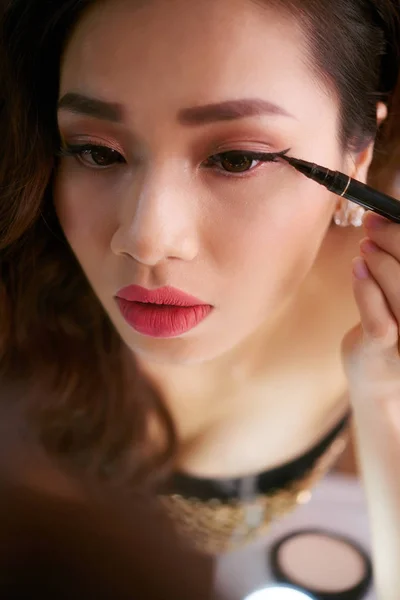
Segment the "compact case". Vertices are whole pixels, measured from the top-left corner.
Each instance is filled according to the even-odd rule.
[[[276,580],[296,587],[309,593],[317,600],[361,600],[367,592],[372,580],[372,568],[371,561],[365,550],[348,538],[323,529],[311,529],[293,532],[277,541],[271,549],[270,559],[272,572]]]

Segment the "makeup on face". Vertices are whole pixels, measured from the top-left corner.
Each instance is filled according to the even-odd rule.
[[[287,162],[298,171],[314,181],[322,185],[330,191],[386,218],[394,222],[400,223],[400,201],[376,190],[370,186],[362,183],[338,171],[333,171],[310,162],[287,156],[287,150],[278,154],[279,158]]]
[[[105,168],[115,165],[119,163],[124,164],[125,160],[119,151],[109,145],[98,143],[85,143],[69,144],[64,141],[56,154],[59,158],[66,157],[77,157],[80,162],[92,167]],[[249,163],[258,162],[278,162],[278,159],[284,154],[273,152],[267,153],[248,150],[227,150],[215,154],[211,156],[205,161],[205,165],[209,168],[217,165],[230,164],[232,171],[227,170],[227,172],[236,173],[243,173],[250,170]]]
[[[176,120],[179,125],[194,129],[215,124],[238,122],[244,119],[261,117],[266,115],[270,117],[285,117],[293,120],[295,118],[282,107],[270,101],[259,98],[243,98],[198,106],[183,108],[176,114]],[[87,118],[90,123],[114,124],[119,126],[126,125],[126,108],[117,102],[112,102],[78,93],[68,92],[59,99],[58,108],[60,114],[80,118]],[[90,142],[90,136],[84,135],[85,141],[73,143],[67,143],[64,136],[63,142],[57,152],[57,157],[75,157],[81,160],[83,156],[89,157],[93,153],[101,155],[100,164],[86,160],[86,166],[99,167],[106,167],[119,162],[126,162],[120,151],[112,144]],[[250,161],[259,162],[276,162],[282,153],[278,152],[255,151],[243,148],[241,142],[236,142],[237,148],[231,148],[217,153],[207,159],[208,166],[216,165],[216,160],[225,160],[227,154],[237,160],[240,156],[246,156]],[[243,171],[237,169],[236,173],[249,172],[243,160]],[[108,159],[109,163],[104,162]]]
[[[213,309],[211,305],[205,303],[198,299],[172,287],[167,287],[151,290],[135,285],[121,289],[116,296],[116,301],[122,315],[129,325],[140,334],[155,338],[172,338],[183,334],[194,328],[210,314]]]
[[[307,274],[329,214],[327,203],[312,211],[316,200],[309,197],[309,185],[297,185],[299,181],[274,152],[290,146],[328,158],[337,155],[337,101],[334,95],[320,93],[298,23],[266,3],[217,1],[192,3],[147,3],[143,11],[117,0],[92,11],[82,19],[65,46],[60,72],[58,122],[63,138],[63,157],[56,178],[55,206],[65,237],[115,326],[131,349],[167,362],[214,360],[265,328],[268,322],[283,315]],[[147,287],[172,285],[197,296],[213,307],[184,306],[115,300],[120,287],[137,283]],[[299,228],[293,205],[293,197],[309,219],[305,227]],[[154,336],[185,337],[182,341],[156,341]],[[291,239],[278,254],[275,247],[285,239]],[[124,304],[122,315],[118,304]]]
[[[272,548],[270,558],[272,572],[277,581],[292,585],[312,595],[317,600],[361,600],[365,595],[369,587],[372,576],[372,569],[371,562],[366,552],[350,539],[322,530],[302,530],[290,534],[277,542]]]
[[[356,180],[345,174],[338,171],[334,171],[316,164],[292,157],[286,154],[291,150],[289,149],[274,153],[259,153],[256,160],[267,162],[275,162],[282,159],[288,163],[299,172],[328,189],[330,191],[353,202],[366,209],[374,212],[394,222],[400,223],[400,201],[371,187]]]

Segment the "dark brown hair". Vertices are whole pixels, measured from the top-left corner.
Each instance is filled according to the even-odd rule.
[[[27,402],[36,408],[43,442],[52,453],[72,460],[83,468],[109,476],[119,472],[135,477],[163,464],[172,453],[174,440],[173,425],[156,392],[131,366],[131,358],[90,287],[63,234],[52,206],[51,183],[56,167],[54,156],[59,144],[56,115],[60,61],[65,44],[82,12],[94,5],[94,0],[7,0],[2,19],[0,48],[0,138],[3,145],[0,164],[0,372],[3,382],[27,381]],[[391,102],[399,70],[400,9],[398,0],[270,0],[297,16],[305,24],[314,68],[338,97],[342,113],[341,140],[347,145],[359,145],[376,136],[376,101]],[[161,445],[148,438],[148,418],[151,413],[158,417],[166,434]],[[388,124],[387,148],[394,149],[394,129]]]

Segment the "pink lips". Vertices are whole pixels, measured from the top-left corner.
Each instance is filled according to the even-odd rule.
[[[154,290],[149,290],[140,286],[132,285],[119,291],[116,297],[116,301],[125,320],[139,333],[156,338],[166,338],[179,336],[195,327],[209,315],[212,310],[212,306],[198,299],[172,287],[165,287]]]

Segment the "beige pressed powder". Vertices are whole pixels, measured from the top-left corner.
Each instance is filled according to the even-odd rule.
[[[325,600],[338,600],[342,598],[358,600],[362,598],[367,588],[371,578],[371,564],[365,552],[350,540],[329,532],[314,530],[297,532],[286,537],[275,545],[272,554],[272,568],[279,580],[295,585]]]

